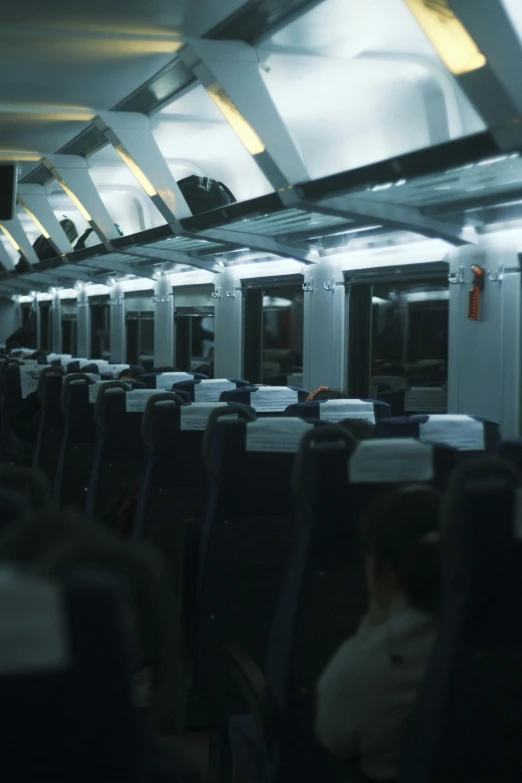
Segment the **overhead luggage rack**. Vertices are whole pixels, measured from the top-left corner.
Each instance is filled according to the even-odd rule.
[[[440,238],[454,245],[478,243],[478,235],[488,230],[488,222],[500,223],[522,217],[522,141],[512,129],[503,128],[498,131],[481,133],[317,180],[299,184],[284,192],[271,194],[206,212],[181,220],[182,234],[176,234],[171,226],[165,225],[114,240],[109,246],[100,245],[32,266],[31,272],[5,273],[0,279],[0,294],[27,293],[35,284],[58,285],[77,276],[78,280],[103,281],[109,273],[152,277],[159,264],[179,265],[179,269],[199,268],[216,273],[239,259],[239,251],[260,253],[261,258],[290,258],[308,264],[318,263],[321,257],[314,248],[321,239],[337,234],[355,235],[360,232],[370,239],[384,231]],[[228,253],[238,253],[234,258],[227,258]]]

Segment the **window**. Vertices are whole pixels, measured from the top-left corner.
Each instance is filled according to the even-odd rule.
[[[91,299],[91,309],[90,313],[91,319],[91,356],[89,358],[110,360],[110,315],[109,310],[108,297],[104,297],[93,301]]]
[[[149,311],[143,312],[140,311],[136,312],[128,312],[126,316],[127,362],[131,364],[143,366],[148,370],[152,370],[154,363],[154,313]]]
[[[277,278],[265,281],[254,281],[245,285],[244,320],[244,336],[243,375],[252,383],[263,383],[269,385],[282,385],[293,384],[292,375],[302,373],[303,355],[303,314],[304,296],[301,278],[295,279]]]
[[[175,317],[176,351],[176,369],[187,372],[201,372],[209,377],[213,377],[214,356],[214,308],[210,306],[197,306],[192,308],[188,307],[177,307]]]
[[[43,302],[39,304],[40,310],[40,344],[39,348],[44,351],[51,351],[51,308],[49,302]]]
[[[75,301],[62,301],[61,306],[62,349],[63,353],[72,355],[73,356],[77,355],[77,306]]]
[[[62,316],[62,347],[63,353],[72,355],[73,356],[77,355],[77,318],[69,315]]]
[[[403,267],[398,270],[382,270],[383,274],[378,279],[373,270],[374,280],[349,279],[349,366],[348,391],[350,396],[376,398],[388,401],[394,397],[394,391],[410,387],[430,387],[447,388],[449,313],[449,290],[446,266],[441,264],[419,270]],[[393,413],[414,412],[394,409]]]

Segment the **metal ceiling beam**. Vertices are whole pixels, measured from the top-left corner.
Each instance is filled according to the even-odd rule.
[[[191,216],[192,213],[154,137],[149,117],[135,112],[104,112],[95,118],[95,125],[114,148],[168,224],[178,226],[179,219]]]
[[[457,73],[456,79],[489,128],[495,128],[511,122],[522,114],[522,98],[519,75],[522,68],[522,52],[516,31],[511,22],[502,0],[449,0],[449,6],[468,31],[484,59],[482,64],[475,57],[476,65],[472,70]]]
[[[239,41],[218,41],[198,39],[191,39],[179,53],[181,60],[192,70],[273,188],[277,190],[310,178],[301,155],[276,106],[261,74],[258,52],[251,46]]]
[[[17,191],[18,200],[21,205],[27,212],[36,225],[43,234],[47,233],[49,242],[58,256],[62,256],[68,253],[72,253],[74,249],[72,245],[55,215],[53,210],[48,200],[45,188],[43,186],[35,184],[19,184]]]
[[[186,265],[205,270],[212,273],[217,273],[222,272],[222,268],[215,263],[194,257],[190,254],[174,250],[167,249],[149,248],[146,245],[140,248],[134,248],[131,250],[119,250],[118,252],[127,255],[146,259]]]
[[[356,196],[341,196],[326,199],[320,202],[306,203],[299,202],[299,206],[316,212],[343,217],[353,220],[371,220],[389,228],[409,231],[423,235],[427,237],[441,239],[456,246],[460,246],[478,243],[478,238],[474,230],[431,218],[423,214],[416,208],[360,198]]]
[[[7,251],[1,238],[0,239],[0,264],[5,270],[9,272],[13,270],[15,265],[13,261]]]
[[[250,250],[265,252],[275,255],[300,261],[305,264],[311,265],[320,263],[320,257],[314,253],[277,241],[274,237],[237,231],[227,228],[203,230],[200,234],[185,232],[185,235],[195,238],[208,238],[233,248],[246,247]]]
[[[153,272],[149,267],[135,266],[121,262],[116,262],[107,260],[103,260],[103,256],[96,259],[91,259],[82,261],[82,266],[93,268],[102,271],[131,275],[153,280],[154,279]]]
[[[85,219],[94,230],[102,242],[117,238],[119,234],[111,217],[103,202],[91,177],[87,161],[82,157],[75,155],[52,155],[43,159],[43,163],[57,180]]]
[[[0,224],[8,234],[7,238],[12,244],[17,246],[16,248],[24,257],[31,266],[39,263],[39,259],[34,250],[25,232],[21,223],[17,218],[7,221],[2,221]]]

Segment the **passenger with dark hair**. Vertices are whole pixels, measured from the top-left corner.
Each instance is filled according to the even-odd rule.
[[[130,367],[120,372],[118,376],[118,380],[131,383],[134,382],[139,381],[140,375],[140,370],[136,367]]]
[[[397,779],[404,731],[429,659],[436,635],[440,585],[440,563],[438,523],[440,496],[434,489],[420,485],[395,489],[378,497],[367,509],[361,520],[361,530],[365,553],[365,574],[371,605],[356,634],[343,645],[334,656],[319,681],[316,731],[319,741],[334,755],[347,759],[358,759],[361,771],[369,780],[390,781]]]
[[[327,386],[320,386],[311,393],[310,393],[306,399],[307,402],[313,401],[330,400],[337,400],[348,399],[346,394],[338,390],[333,389]]]

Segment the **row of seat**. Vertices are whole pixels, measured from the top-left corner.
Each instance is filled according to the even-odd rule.
[[[233,665],[256,718],[235,718],[230,725],[235,764],[251,777],[276,762],[286,780],[320,779],[329,762],[311,736],[315,682],[335,647],[355,629],[367,606],[356,523],[362,508],[382,487],[399,482],[428,482],[444,489],[457,463],[479,452],[495,452],[499,446],[499,425],[472,417],[436,417],[390,418],[387,406],[369,401],[301,402],[306,392],[246,387],[220,390],[221,402],[196,403],[198,387],[209,388],[200,378],[182,382],[172,391],[159,393],[112,380],[98,388],[96,404],[90,403],[89,390],[96,384],[88,375],[52,376],[42,375],[40,391],[45,408],[48,395],[56,400],[59,379],[63,384],[61,399],[66,420],[60,463],[60,494],[69,492],[76,471],[90,478],[88,493],[83,478],[68,498],[86,500],[91,511],[102,515],[109,499],[136,479],[137,509],[131,527],[134,538],[154,542],[166,557],[172,580],[172,621],[178,642],[175,653],[171,720],[173,728],[225,727],[230,717],[241,714],[245,702],[228,677]],[[334,422],[358,415],[376,422],[375,439],[358,444],[348,430]],[[263,699],[251,675],[253,664],[266,674],[267,689]],[[517,444],[503,444],[500,449],[517,456],[522,450]],[[224,644],[231,648],[231,659],[223,653]],[[274,400],[260,404],[258,396]],[[44,412],[40,434],[46,430]]]

